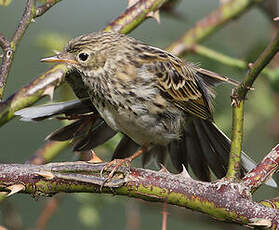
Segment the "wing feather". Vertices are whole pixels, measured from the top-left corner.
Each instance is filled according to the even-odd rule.
[[[158,82],[158,86],[162,91],[162,95],[173,102],[177,106],[186,112],[204,119],[212,119],[212,115],[210,107],[210,96],[206,87],[206,86],[201,79],[198,79],[198,74],[197,67],[192,64],[187,64],[183,63],[180,59],[174,56],[167,52],[154,47],[150,47],[143,46],[142,51],[139,55],[139,61],[146,66],[148,70],[153,72],[157,76]]]

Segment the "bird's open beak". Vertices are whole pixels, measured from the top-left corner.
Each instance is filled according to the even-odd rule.
[[[61,57],[56,56],[52,56],[50,57],[43,58],[39,61],[43,62],[56,63],[74,64],[77,64],[78,62],[74,60]]]

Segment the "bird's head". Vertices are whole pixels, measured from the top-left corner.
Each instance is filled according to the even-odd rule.
[[[80,72],[84,73],[104,67],[108,58],[113,58],[117,49],[116,46],[121,43],[124,38],[124,41],[126,36],[118,33],[106,32],[100,32],[98,33],[94,33],[82,35],[68,42],[63,51],[54,56],[49,57],[41,59],[41,62],[46,62],[63,63],[67,64],[70,69],[76,69]]]

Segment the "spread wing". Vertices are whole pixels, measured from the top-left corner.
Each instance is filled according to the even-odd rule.
[[[139,55],[140,60],[148,60],[145,64],[149,71],[152,71],[158,78],[158,86],[162,91],[162,95],[172,102],[177,106],[186,112],[199,117],[203,119],[212,119],[212,115],[210,106],[211,102],[211,98],[213,95],[213,91],[209,89],[206,84],[198,75],[198,68],[191,64],[187,64],[183,63],[180,59],[170,54],[165,51],[149,46],[145,47]]]

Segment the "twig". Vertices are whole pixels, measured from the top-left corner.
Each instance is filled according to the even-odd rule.
[[[134,200],[130,199],[125,203],[125,213],[126,213],[125,217],[126,223],[125,230],[140,230],[141,220],[140,210],[138,202]]]
[[[37,17],[41,16],[45,13],[52,7],[59,2],[63,0],[48,0],[47,3],[44,4],[38,7],[37,6],[35,17]]]
[[[202,56],[206,57],[218,62],[226,65],[229,66],[237,68],[241,70],[246,70],[248,67],[249,63],[245,61],[235,58],[229,56],[211,49],[207,47],[197,44],[192,47],[190,51]],[[267,68],[266,68],[262,70],[262,74],[263,74],[271,78],[273,77],[273,72],[271,69]]]
[[[245,102],[241,101],[238,106],[237,110],[233,109],[233,122],[232,127],[233,125],[232,134],[232,141],[231,145],[229,162],[228,169],[226,176],[228,178],[235,179],[239,179],[241,174],[240,172],[241,166],[241,150],[243,138],[243,126],[244,116],[243,118],[244,111],[243,113],[244,107],[244,103]],[[235,97],[234,94],[233,97]]]
[[[151,171],[152,170],[131,168],[129,173],[128,168],[123,167],[119,169],[111,180],[105,184],[102,191],[99,190],[112,169],[107,169],[103,177],[100,176],[100,172],[106,163],[92,164],[82,162],[64,162],[60,163],[50,163],[45,165],[11,164],[0,164],[0,189],[5,191],[7,187],[16,184],[24,185],[25,189],[21,192],[32,194],[33,196],[42,195],[51,195],[61,192],[76,192],[111,193],[115,195],[123,195],[142,199],[152,201],[162,202],[167,201],[168,203],[209,214],[211,216],[220,220],[233,222],[246,225],[279,228],[279,210],[263,206],[256,202],[252,201],[250,192],[243,183],[236,183],[224,181],[219,181],[210,183],[206,182],[196,181],[181,174],[176,175],[168,173]]]
[[[167,215],[168,217],[167,206],[168,206],[167,201],[164,201],[163,205],[162,216],[162,228],[160,229],[165,230],[167,230]]]
[[[190,29],[178,40],[170,45],[167,49],[175,55],[179,55],[191,48],[194,44],[199,42],[203,40],[210,35],[232,20],[238,17],[242,14],[249,8],[255,4],[264,1],[262,0],[231,0],[224,4],[223,4],[206,17],[199,21]]]
[[[239,87],[237,88],[237,92],[236,92],[240,100],[244,100],[246,96],[247,93],[256,79],[259,75],[259,74],[271,60],[276,54],[279,50],[279,31],[277,31],[277,32],[272,40],[264,51],[257,59],[255,63],[250,66],[250,70],[248,72],[245,76]]]
[[[138,25],[144,21],[150,12],[154,12],[158,10],[163,3],[167,2],[167,0],[139,0],[139,1],[130,7],[122,14],[107,26],[104,29],[104,31],[114,31],[122,33],[128,33],[133,29],[135,29]]]
[[[46,227],[50,218],[53,216],[57,209],[57,208],[61,202],[63,196],[59,195],[61,196],[56,196],[52,198],[47,200],[46,204],[37,221],[35,227],[36,230],[44,230]]]
[[[27,0],[24,12],[20,20],[17,28],[12,37],[10,41],[0,34],[0,46],[3,50],[4,52],[2,60],[2,63],[0,67],[0,101],[2,100],[9,72],[10,72],[11,66],[13,62],[14,55],[19,44],[24,34],[31,23],[34,19],[34,18],[38,17],[42,15],[53,6],[58,2],[62,0],[48,0],[48,3],[46,3],[36,8],[36,0]]]
[[[275,209],[279,209],[279,197],[276,197],[276,198],[268,200],[260,201],[259,203],[267,207],[273,208]]]
[[[70,142],[70,141],[59,142],[57,141],[47,141],[42,147],[36,151],[30,161],[33,164],[38,164],[36,165],[44,164],[49,162],[53,159],[63,150],[69,146]]]
[[[256,79],[260,73],[271,60],[279,50],[279,30],[275,36],[269,44],[268,46],[258,58],[254,64],[250,66],[250,70],[248,71],[240,85],[234,90],[233,97],[233,127],[232,134],[233,132],[232,141],[228,170],[227,177],[232,178],[238,178],[240,169],[239,165],[241,160],[241,148],[243,136],[243,120],[244,114],[243,109],[244,105],[244,101],[247,93]]]
[[[16,93],[0,104],[0,126],[7,122],[9,120],[14,117],[14,112],[27,106],[29,106],[36,102],[38,99],[43,97],[49,93],[49,89],[57,87],[63,82],[67,70],[66,65],[60,64],[54,66],[48,71],[44,73],[27,85],[16,92]]]
[[[257,167],[252,170],[245,175],[242,179],[244,183],[248,188],[249,186],[250,191],[253,192],[266,181],[268,180],[279,167],[279,145],[277,145],[277,146],[273,148],[271,152],[257,165]]]
[[[5,52],[6,49],[10,47],[10,42],[3,36],[5,35],[0,34],[0,46]]]
[[[36,7],[35,4],[35,0],[27,0],[27,1],[24,12],[20,20],[18,27],[13,35],[10,43],[8,48],[7,46],[4,50],[4,55],[2,60],[2,64],[0,70],[0,101],[2,100],[4,91],[5,89],[7,79],[12,63],[17,46],[19,43],[28,26],[29,26],[35,14],[34,13]]]

